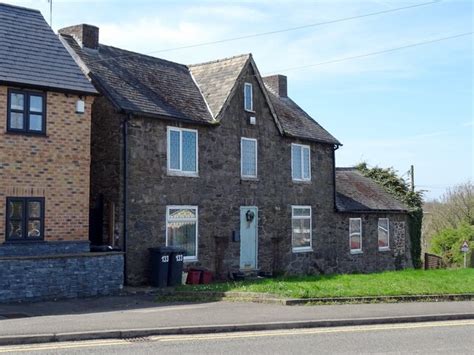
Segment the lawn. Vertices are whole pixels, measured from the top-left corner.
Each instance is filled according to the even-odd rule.
[[[459,294],[474,293],[474,269],[424,270],[407,270],[368,274],[332,275],[296,277],[271,278],[254,281],[250,281],[215,283],[208,285],[185,285],[178,288],[179,291],[197,291],[220,292],[227,291],[250,292],[269,293],[285,297],[298,298],[343,297],[372,296],[421,295],[452,294]]]

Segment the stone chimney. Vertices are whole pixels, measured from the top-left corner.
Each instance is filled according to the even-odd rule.
[[[280,97],[287,97],[287,77],[283,75],[277,74],[279,75],[275,75],[264,77],[263,78],[264,83],[269,87],[271,91]]]
[[[85,24],[82,24],[63,28],[59,30],[59,33],[73,36],[80,46],[84,48],[88,48],[97,50],[99,46],[99,28],[91,25]]]

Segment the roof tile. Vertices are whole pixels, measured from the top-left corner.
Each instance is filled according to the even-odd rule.
[[[39,11],[0,3],[0,82],[14,83],[85,93],[96,93],[95,89],[87,79],[56,35],[51,29]]]

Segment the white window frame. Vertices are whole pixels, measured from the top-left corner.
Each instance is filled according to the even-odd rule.
[[[241,177],[244,178],[256,179],[258,176],[258,143],[257,139],[244,137],[241,137],[241,165]],[[244,166],[244,162],[243,157],[244,159],[243,152],[243,142],[244,140],[249,141],[251,141],[255,143],[255,175],[244,175],[244,171],[243,170]]]
[[[253,85],[250,83],[246,82],[245,84],[244,82],[244,110],[248,112],[254,112],[253,109]],[[249,87],[250,87],[250,103],[251,107],[249,108],[246,107],[246,105],[247,99],[246,101],[247,95],[246,96],[247,91],[246,88]]]
[[[199,232],[198,233],[199,226],[199,211],[198,206],[186,205],[170,205],[166,207],[166,246],[170,246],[169,243],[168,229],[169,217],[169,211],[172,209],[194,209],[196,215],[195,219],[191,218],[173,219],[172,222],[187,222],[191,221],[196,222],[196,227],[195,240],[196,246],[195,251],[196,249],[196,255],[190,256],[184,256],[184,261],[189,262],[193,261],[198,261],[198,240]]]
[[[387,220],[387,246],[385,247],[378,247],[379,251],[386,251],[390,250],[390,223],[389,218],[385,217],[386,218],[379,218],[378,221],[377,235],[378,237],[377,241],[379,246],[380,237],[379,239],[379,231],[381,228],[383,229],[380,225],[380,221],[383,220]]]
[[[292,237],[291,242],[292,248],[292,252],[294,253],[307,252],[312,252],[313,250],[312,237],[312,207],[310,206],[292,205],[291,225]],[[293,228],[293,219],[309,219],[310,221],[310,243],[309,247],[294,247],[293,244],[294,239]],[[307,216],[295,216],[294,214],[294,210],[296,209],[309,209],[310,213],[309,217]]]
[[[349,245],[351,254],[358,254],[362,253],[363,244],[362,243],[362,234],[363,236],[362,229],[362,218],[349,218]],[[358,249],[352,249],[352,242],[351,244],[352,236],[355,235],[359,235],[360,239],[360,248]],[[360,229],[360,233],[358,232],[352,232],[351,229],[351,223],[353,220],[357,220],[359,221]]]
[[[171,126],[167,126],[167,170],[170,175],[189,176],[198,176],[199,172],[199,160],[198,139],[199,141],[198,132],[196,129],[190,129]],[[183,155],[183,149],[182,132],[186,131],[196,133],[196,171],[182,171]],[[170,139],[171,131],[175,131],[179,132],[180,136],[179,142],[180,146],[180,154],[179,161],[180,169],[172,169],[170,160],[171,156],[171,141]]]
[[[291,145],[291,162],[292,180],[295,181],[311,181],[311,150],[309,145],[305,145],[293,143]],[[301,178],[295,178],[293,166],[294,166],[293,157],[293,148],[295,147],[301,147],[301,164],[300,166]],[[303,160],[304,155],[302,150],[307,149],[309,154],[308,155],[309,173],[309,177],[307,178],[304,177],[304,164]]]

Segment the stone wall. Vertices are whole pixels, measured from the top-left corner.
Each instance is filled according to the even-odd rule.
[[[85,254],[70,254],[29,257],[0,257],[0,303],[28,301],[34,301],[82,297],[110,295],[118,293],[123,286],[123,253],[87,253]]]
[[[121,201],[122,187],[122,174],[123,170],[122,149],[122,124],[126,117],[117,113],[113,106],[103,97],[95,98],[92,108],[94,115],[91,127],[91,183],[90,187],[91,191],[90,202],[92,208],[97,207],[101,202],[99,195],[102,194],[104,206],[103,213],[103,243],[107,244],[106,237],[109,231],[108,220],[109,208],[111,208],[110,201],[117,203],[114,211],[116,224],[115,229],[121,232],[122,228],[122,205],[117,202]]]
[[[6,197],[45,197],[45,240],[52,241],[72,240],[76,241],[88,240],[89,202],[90,136],[90,121],[92,97],[85,97],[85,114],[75,113],[75,105],[80,96],[55,92],[47,92],[46,103],[46,136],[38,136],[8,133],[6,128],[7,98],[7,86],[0,86],[0,243],[5,240]]]
[[[267,273],[306,274],[319,273],[366,272],[392,269],[412,265],[407,255],[396,257],[393,250],[379,253],[377,243],[377,218],[387,215],[363,215],[363,254],[353,255],[349,251],[348,220],[350,215],[336,213],[334,209],[334,146],[285,137],[280,134],[250,65],[241,77],[234,95],[224,112],[220,124],[212,126],[195,125],[171,120],[133,117],[128,124],[129,139],[128,198],[127,281],[132,285],[148,283],[149,277],[149,248],[166,244],[166,207],[170,205],[194,205],[199,207],[198,220],[198,260],[185,266],[203,266],[213,271],[220,277],[227,277],[231,271],[239,271],[240,253],[240,242],[233,241],[232,234],[240,229],[240,206],[258,206],[258,270]],[[116,220],[120,225],[123,221],[121,187],[123,169],[118,161],[123,148],[120,138],[120,124],[126,117],[113,111],[111,105],[99,100],[93,111],[94,124],[93,141],[111,143],[93,146],[93,155],[111,159],[112,163],[98,166],[105,169],[92,176],[93,195],[103,194],[117,204]],[[167,171],[167,126],[190,128],[198,130],[199,154],[198,177],[171,176]],[[291,205],[306,205],[312,207],[312,251],[294,254],[291,243],[292,235]],[[308,144],[311,148],[311,182],[293,182],[291,175],[291,143]],[[248,180],[240,177],[240,137],[254,138],[258,139],[258,179]],[[252,82],[254,90],[254,114],[243,110],[243,82]],[[392,221],[391,228],[398,226],[390,235],[401,243],[400,230],[408,231],[399,223],[406,222],[406,215],[389,215]],[[99,125],[108,120],[114,131],[108,132]],[[256,116],[256,125],[249,125],[249,116]],[[405,252],[409,254],[408,237],[405,237]],[[122,229],[119,234],[123,243]]]
[[[148,283],[149,267],[148,248],[165,244],[167,205],[195,205],[199,207],[199,226],[198,261],[187,266],[196,265],[205,267],[226,277],[228,272],[239,270],[240,242],[232,242],[232,232],[240,229],[240,206],[255,206],[259,207],[258,267],[261,271],[270,272],[285,270],[288,260],[292,258],[291,239],[291,205],[308,205],[313,207],[313,244],[320,246],[322,242],[331,243],[331,219],[334,211],[333,188],[333,145],[315,143],[282,137],[271,114],[250,66],[241,78],[238,89],[224,113],[220,125],[210,127],[179,123],[174,121],[135,117],[129,124],[129,181],[128,185],[129,231],[127,242],[127,269],[128,281],[132,284]],[[168,176],[167,171],[167,126],[180,126],[198,130],[199,140],[199,177]],[[311,145],[312,182],[294,183],[291,176],[291,142]],[[240,137],[258,138],[258,180],[240,179]],[[92,187],[95,194],[103,193],[116,199],[118,223],[122,221],[120,195],[111,190],[120,184],[116,169],[118,165],[114,163],[103,174],[93,175]],[[104,156],[112,156],[122,150],[119,140],[106,138],[112,133],[99,130],[93,133],[98,142],[111,142],[98,148]],[[118,124],[125,117],[110,111],[110,106],[94,105],[94,121],[113,114],[115,133],[119,130]],[[243,82],[252,82],[254,89],[254,113],[245,112],[243,108]],[[313,254],[309,253],[302,269],[311,269],[313,264]],[[249,116],[257,116],[257,125],[249,125]],[[103,179],[110,173],[111,179]],[[93,156],[96,151],[93,144]]]
[[[412,267],[408,234],[407,221],[408,215],[401,213],[393,214],[381,213],[361,214],[353,213],[337,213],[335,216],[335,235],[332,254],[328,249],[324,254],[331,255],[332,265],[319,264],[321,268],[328,271],[343,273],[351,273],[360,272],[364,273],[371,272],[400,269],[407,267]],[[362,218],[362,253],[351,254],[349,240],[349,218]],[[378,218],[389,218],[389,250],[380,251],[378,247]]]
[[[5,256],[33,256],[67,254],[86,253],[90,251],[89,241],[52,241],[48,242],[31,242],[27,243],[23,242],[11,243],[5,243],[0,246],[0,257]]]

